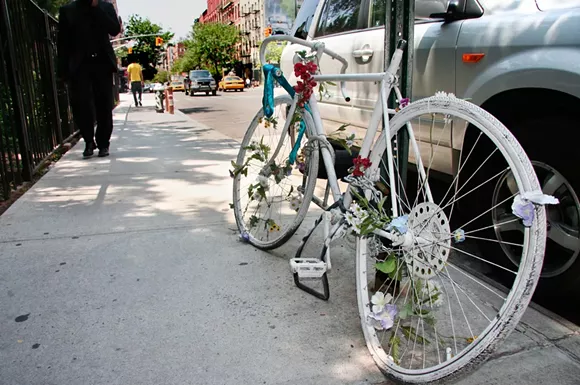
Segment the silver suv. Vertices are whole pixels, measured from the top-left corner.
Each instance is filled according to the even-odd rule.
[[[572,310],[576,307],[570,300],[571,295],[580,300],[580,206],[577,193],[580,189],[580,173],[577,168],[580,153],[570,135],[578,126],[576,115],[580,109],[580,0],[416,0],[414,40],[413,100],[433,95],[437,91],[451,92],[461,98],[468,98],[496,116],[513,132],[537,167],[537,172],[545,193],[559,197],[561,204],[549,209],[549,235],[542,278],[536,292],[536,300]],[[350,73],[382,72],[383,66],[385,0],[305,0],[292,31],[293,36],[324,42],[327,47],[348,59]],[[352,102],[346,103],[337,88],[319,104],[328,132],[345,123],[362,128],[367,126],[374,104],[378,97],[378,85],[354,82],[347,85]],[[450,138],[447,151],[437,163],[440,172],[452,175],[458,162],[462,142],[471,138]],[[282,55],[281,68],[294,84],[296,80],[292,74],[292,61],[295,51],[303,49],[289,44]],[[324,73],[339,73],[339,63],[326,57],[320,65]],[[508,248],[499,249],[497,255],[507,261],[511,254]],[[522,231],[516,227],[504,227],[496,225],[495,232]],[[419,139],[429,142],[429,137]]]

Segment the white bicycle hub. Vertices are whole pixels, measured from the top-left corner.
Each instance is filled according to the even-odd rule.
[[[449,255],[451,243],[449,221],[444,212],[434,203],[425,202],[419,204],[410,212],[408,222],[408,228],[405,238],[407,238],[403,244],[404,258],[409,270],[415,277],[426,280],[435,276],[437,272],[441,271],[444,267]]]

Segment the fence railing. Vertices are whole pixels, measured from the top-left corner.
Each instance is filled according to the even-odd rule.
[[[0,168],[0,199],[7,199],[13,190],[26,181],[30,181],[36,172],[55,149],[75,132],[66,87],[56,79],[56,46],[58,22],[30,0],[0,0]]]

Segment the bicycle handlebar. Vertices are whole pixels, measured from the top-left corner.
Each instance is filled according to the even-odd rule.
[[[301,45],[309,48],[318,53],[321,52],[341,62],[342,66],[340,73],[344,74],[348,66],[348,62],[341,56],[330,50],[324,47],[324,43],[314,43],[294,37],[285,35],[274,35],[263,40],[260,49],[260,60],[262,65],[266,62],[265,57],[265,52],[269,43],[276,41],[287,41],[293,44]],[[341,92],[345,100],[349,103],[350,98],[347,94],[346,89],[346,85],[344,81],[340,81]]]

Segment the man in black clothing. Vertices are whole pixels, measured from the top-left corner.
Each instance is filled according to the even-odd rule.
[[[61,7],[59,11],[58,54],[58,77],[67,82],[69,86],[71,106],[73,111],[74,120],[81,133],[86,145],[83,155],[86,159],[93,155],[95,147],[99,148],[99,157],[108,156],[113,124],[112,112],[113,106],[113,74],[117,72],[117,61],[109,36],[117,36],[121,30],[119,19],[112,4],[99,0],[76,0],[71,3]],[[94,129],[95,114],[97,125],[96,136]]]

